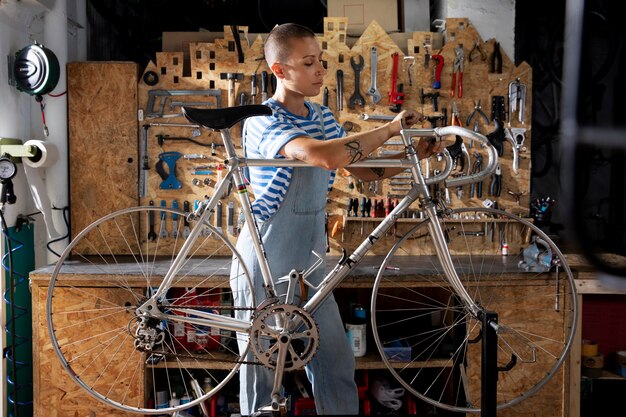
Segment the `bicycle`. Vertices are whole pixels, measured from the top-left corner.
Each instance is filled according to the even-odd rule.
[[[253,364],[277,370],[270,404],[258,412],[282,416],[287,412],[286,399],[280,394],[285,372],[302,368],[314,356],[319,340],[312,313],[400,220],[415,201],[425,217],[400,238],[382,261],[372,287],[370,313],[375,345],[387,369],[408,392],[434,406],[453,411],[479,413],[485,381],[481,381],[479,342],[487,331],[497,334],[497,409],[512,406],[538,391],[554,376],[567,354],[575,332],[577,301],[573,276],[565,258],[551,239],[531,222],[504,211],[481,207],[450,210],[428,189],[433,183],[454,187],[482,180],[491,174],[497,164],[497,153],[482,134],[454,126],[403,130],[401,136],[407,157],[400,160],[363,160],[353,165],[369,167],[406,167],[414,180],[406,195],[350,255],[345,253],[317,287],[307,281],[308,274],[323,264],[321,259],[305,271],[293,270],[288,276],[272,279],[250,207],[243,171],[246,166],[302,166],[298,160],[254,160],[237,157],[229,128],[248,117],[272,113],[265,105],[253,105],[213,110],[183,108],[189,121],[221,133],[229,171],[215,187],[215,193],[188,213],[154,206],[123,209],[101,218],[79,233],[63,252],[52,274],[47,301],[47,318],[52,345],[71,378],[95,398],[117,409],[145,414],[174,413],[195,405],[202,405],[233,379],[250,349],[256,355]],[[229,238],[209,221],[231,180],[238,190],[246,227],[250,227],[266,285],[267,300],[248,306],[249,321],[234,318],[231,261],[240,257]],[[413,137],[428,137],[438,141],[459,135],[481,145],[487,161],[480,173],[450,178],[453,163],[445,151],[445,166],[439,174],[425,179],[413,145]],[[172,223],[176,237],[165,240],[147,231],[157,217]],[[161,391],[193,393],[195,398],[185,404],[163,405]],[[296,285],[313,290],[314,294],[301,305],[293,302]],[[424,250],[419,267],[397,268],[418,261],[406,256],[416,244]],[[388,348],[400,346],[409,357],[398,360],[387,355]],[[88,268],[89,275],[72,274],[73,259],[81,260],[81,274]],[[252,286],[245,264],[237,278]],[[205,389],[199,386],[201,378],[211,378],[216,385]],[[497,319],[483,320],[492,311],[499,312]],[[279,295],[274,282],[288,289]],[[508,256],[500,251],[508,239]],[[246,350],[237,349],[237,342],[245,344]]]

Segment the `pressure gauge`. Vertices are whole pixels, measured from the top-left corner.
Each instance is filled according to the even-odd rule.
[[[17,166],[10,157],[6,155],[2,155],[0,158],[0,181],[4,181],[8,180],[12,178],[16,175],[17,171]]]

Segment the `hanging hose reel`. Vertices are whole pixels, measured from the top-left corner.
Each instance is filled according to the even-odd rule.
[[[16,53],[13,69],[14,77],[17,89],[28,94],[36,96],[42,96],[52,91],[56,86],[59,80],[60,74],[60,69],[59,62],[55,54],[50,50],[36,42],[27,46]]]

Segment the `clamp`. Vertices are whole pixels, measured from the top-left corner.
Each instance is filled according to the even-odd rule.
[[[462,98],[463,88],[463,80],[464,58],[464,52],[462,44],[458,44],[454,50],[455,54],[455,58],[453,62],[453,67],[451,87],[451,97],[454,97],[456,88],[457,76],[458,73],[458,98]]]
[[[466,122],[466,126],[470,125],[471,121],[476,114],[477,113],[484,119],[486,124],[489,124],[489,120],[485,113],[483,112],[481,104],[481,100],[479,99],[478,101],[474,101],[474,109],[470,115],[468,117]],[[478,124],[478,121],[474,122]]]

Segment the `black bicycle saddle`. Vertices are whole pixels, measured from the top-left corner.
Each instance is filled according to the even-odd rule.
[[[213,130],[220,130],[229,128],[241,121],[249,117],[256,116],[269,115],[273,114],[271,108],[265,105],[257,104],[259,105],[247,105],[232,107],[228,107],[217,109],[211,109],[187,107],[182,107],[182,111],[185,117],[191,122]]]

